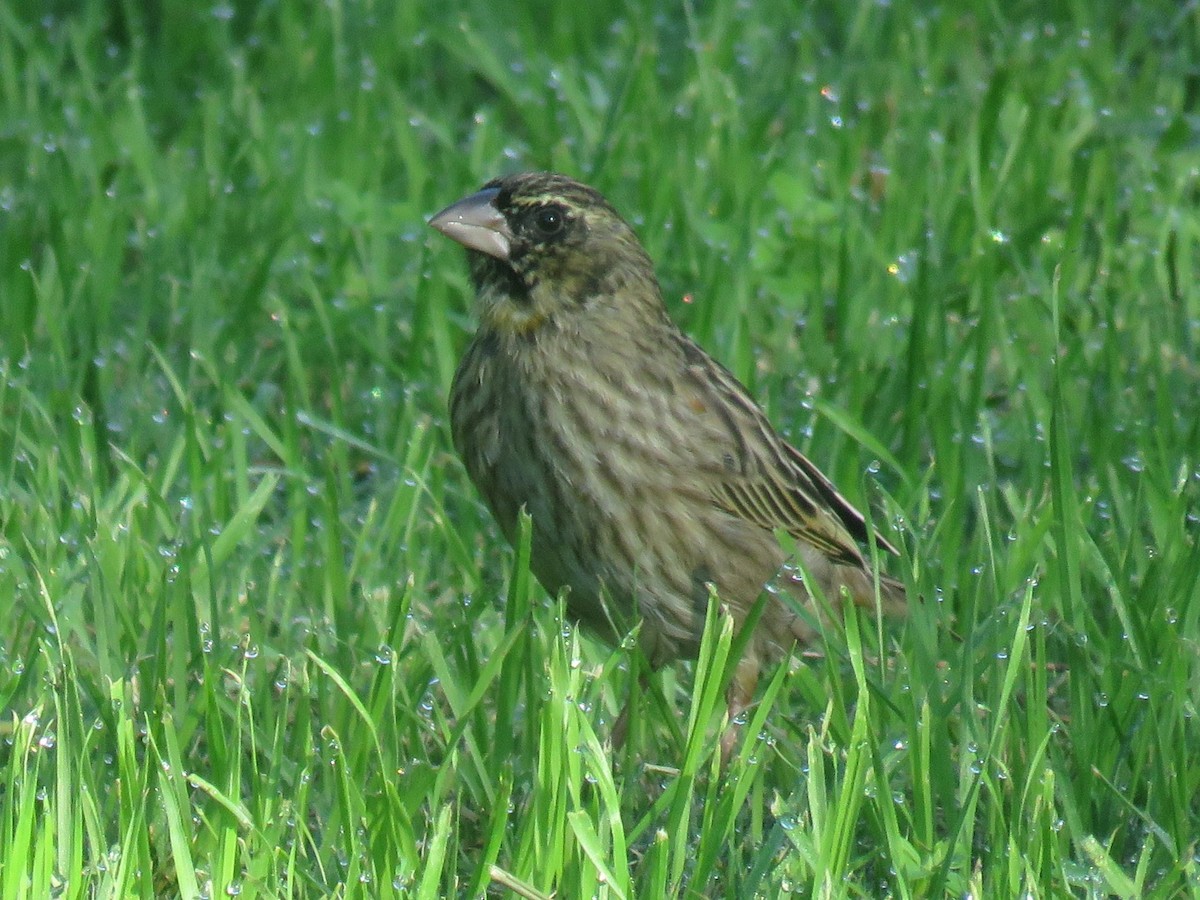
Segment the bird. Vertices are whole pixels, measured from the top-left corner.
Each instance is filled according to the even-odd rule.
[[[507,541],[518,541],[522,509],[531,517],[530,570],[551,595],[564,594],[567,614],[612,643],[638,623],[638,642],[652,669],[698,654],[710,598],[714,593],[739,628],[763,596],[761,612],[726,690],[727,722],[737,722],[750,707],[761,669],[795,647],[812,645],[820,632],[809,578],[835,610],[845,597],[863,607],[901,615],[906,605],[904,584],[873,569],[863,548],[872,542],[886,554],[899,554],[814,464],[780,435],[740,381],[681,330],[668,314],[654,266],[635,231],[600,192],[563,174],[525,171],[497,178],[433,216],[429,225],[466,248],[478,326],[458,365],[449,394],[452,443]],[[736,728],[730,724],[720,739],[726,760],[736,745]],[[623,740],[628,704],[613,729],[614,745]],[[779,540],[783,531],[794,539],[791,553]],[[778,596],[781,582],[795,602]]]

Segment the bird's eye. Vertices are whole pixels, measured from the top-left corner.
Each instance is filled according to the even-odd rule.
[[[564,228],[566,219],[564,212],[561,207],[555,206],[544,207],[536,211],[532,217],[532,225],[534,230],[540,238],[552,238],[558,235]]]

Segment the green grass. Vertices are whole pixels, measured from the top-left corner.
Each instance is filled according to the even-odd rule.
[[[617,13],[481,3],[0,3],[0,897],[550,896],[1200,897],[1200,75],[1200,10],[1195,3],[739,3],[627,6]],[[752,387],[777,423],[904,547],[889,569],[924,599],[899,626],[849,618],[809,652],[767,673],[730,770],[718,769],[720,694],[737,635],[714,616],[699,663],[669,669],[638,696],[627,747],[614,755],[605,738],[637,674],[636,659],[574,630],[500,538],[449,448],[444,396],[472,323],[462,254],[422,222],[496,172],[554,167],[595,183],[635,224],[656,261],[673,315]]]

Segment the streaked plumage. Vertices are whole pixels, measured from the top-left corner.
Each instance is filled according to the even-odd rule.
[[[480,325],[454,377],[450,406],[454,444],[508,540],[514,538],[522,505],[532,515],[532,571],[549,592],[566,589],[569,612],[611,638],[642,618],[642,646],[654,665],[696,654],[712,582],[735,617],[742,618],[788,561],[774,533],[779,528],[794,536],[806,567],[832,602],[846,589],[856,603],[874,606],[876,581],[859,545],[869,538],[864,518],[813,464],[781,438],[736,378],[679,330],[666,313],[652,264],[633,231],[599,193],[560,174],[522,174],[496,180],[434,217],[430,224],[467,247]],[[813,637],[811,623],[771,597],[730,692],[731,716],[749,703],[761,660]],[[902,609],[905,595],[899,583],[885,577],[879,580],[884,607]],[[807,597],[800,583],[784,576],[797,596]],[[876,535],[876,543],[894,554],[891,544]]]

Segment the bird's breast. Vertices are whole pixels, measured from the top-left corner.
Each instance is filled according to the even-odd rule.
[[[575,616],[603,627],[607,614],[599,606],[605,595],[628,625],[641,615],[657,658],[688,654],[703,625],[710,579],[718,582],[724,600],[747,607],[782,558],[772,533],[735,519],[713,503],[694,461],[684,449],[689,440],[679,408],[687,399],[620,366],[559,366],[560,353],[551,361],[504,351],[478,339],[464,358],[452,389],[451,416],[455,443],[469,473],[510,542],[516,539],[519,510],[526,508],[533,522],[533,572],[551,594],[569,586],[568,602]]]

